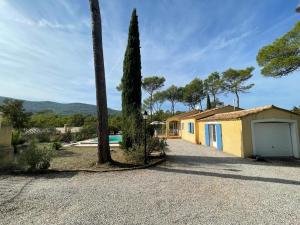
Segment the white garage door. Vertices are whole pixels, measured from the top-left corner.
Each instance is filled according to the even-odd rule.
[[[293,156],[291,131],[290,123],[269,123],[255,123],[254,125],[255,145],[255,149],[256,155],[267,156]]]

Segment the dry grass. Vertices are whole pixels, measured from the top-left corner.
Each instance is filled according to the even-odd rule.
[[[51,162],[51,166],[50,169],[64,170],[87,169],[97,169],[101,170],[114,169],[122,167],[131,167],[140,163],[135,161],[128,155],[122,150],[118,148],[111,149],[111,154],[112,158],[116,163],[113,165],[107,164],[101,165],[97,165],[97,147],[67,147],[60,150],[58,150],[56,155]]]

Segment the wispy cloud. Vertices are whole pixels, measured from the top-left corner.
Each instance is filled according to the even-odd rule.
[[[165,75],[168,84],[184,85],[195,77],[205,78],[208,74],[214,71],[223,71],[229,67],[240,68],[252,65],[256,66],[255,59],[258,49],[290,29],[299,18],[293,13],[297,0],[260,1],[255,0],[243,1],[229,0],[219,8],[219,0],[188,1],[174,0],[156,0],[150,1],[128,0],[121,1],[117,0],[101,1],[101,7],[103,30],[104,54],[109,107],[120,108],[121,104],[120,94],[115,88],[121,80],[123,59],[127,41],[127,35],[130,17],[132,9],[136,6],[139,17],[143,76],[154,75]],[[88,1],[58,0],[0,0],[0,95],[39,100],[51,100],[65,102],[95,102],[95,94],[90,17]],[[265,104],[277,104],[284,107],[290,107],[298,104],[298,100],[292,93],[296,92],[298,88],[295,84],[300,82],[299,76],[295,75],[279,80],[268,79],[261,76],[257,67],[253,81],[257,84],[250,94],[243,95],[241,101],[243,107]],[[232,103],[232,96],[221,97],[227,103]],[[280,96],[289,95],[288,101]],[[278,97],[274,98],[274,90],[276,90]],[[284,86],[290,88],[279,88]]]

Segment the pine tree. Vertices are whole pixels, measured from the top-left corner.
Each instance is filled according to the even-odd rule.
[[[140,133],[142,121],[141,114],[141,87],[142,83],[141,68],[140,43],[139,37],[138,18],[135,8],[132,13],[129,29],[127,48],[126,49],[123,65],[122,90],[122,107],[123,125],[122,129],[123,135],[123,147],[127,149],[132,147],[133,143],[136,143],[140,141],[139,135]]]
[[[98,0],[90,0],[90,8],[92,19],[92,33],[93,43],[94,65],[95,69],[96,91],[96,97],[98,124],[97,123],[98,139],[98,164],[109,162],[111,161],[108,132],[108,123],[107,100],[106,93],[105,76],[102,41],[102,35],[101,18],[99,4]]]
[[[207,110],[208,110],[212,108],[209,94],[207,94],[207,108],[206,106]]]

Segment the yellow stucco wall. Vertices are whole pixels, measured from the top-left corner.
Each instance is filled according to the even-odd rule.
[[[243,150],[244,154],[243,157],[248,157],[252,155],[253,155],[252,133],[251,122],[252,121],[256,120],[273,119],[277,119],[296,120],[297,122],[298,130],[298,134],[300,134],[300,115],[298,115],[280,110],[276,109],[271,109],[266,111],[265,111],[242,118],[243,136]]]
[[[205,124],[211,123],[220,124],[221,124],[222,134],[222,136],[223,152],[237,156],[242,157],[242,124],[240,120],[236,120],[232,121],[218,121],[212,122],[198,121],[198,137],[199,143],[205,145]]]
[[[182,139],[196,144],[197,142],[198,144],[198,130],[196,124],[196,120],[194,119],[185,119],[181,120],[181,126],[180,125],[181,131],[181,137]],[[194,134],[188,132],[188,124],[189,122],[194,123]],[[185,125],[182,126],[182,124],[183,124]]]
[[[298,135],[300,135],[300,115],[295,115],[295,114],[276,109],[272,109],[264,111],[251,115],[249,115],[240,119],[235,120],[223,121],[217,121],[211,122],[199,121],[197,122],[198,132],[198,137],[199,143],[205,145],[205,123],[214,123],[221,124],[222,130],[223,152],[224,152],[241,157],[248,157],[253,155],[252,132],[251,121],[268,119],[272,121],[272,119],[277,120],[293,120],[297,121],[298,131]]]
[[[11,127],[0,127],[0,149],[1,147],[2,146],[7,147],[11,146],[12,129]]]

